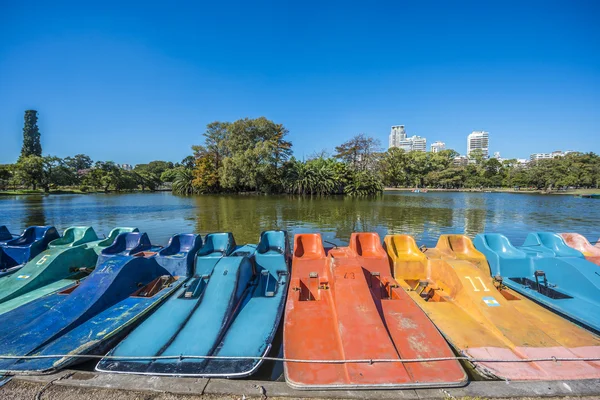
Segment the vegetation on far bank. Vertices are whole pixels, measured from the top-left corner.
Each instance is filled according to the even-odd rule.
[[[360,134],[337,146],[333,155],[323,151],[300,161],[292,155],[292,143],[287,140],[288,130],[282,125],[262,117],[254,119],[245,118],[232,122],[214,122],[207,125],[203,144],[192,146],[192,154],[177,163],[157,160],[125,169],[111,161],[94,161],[85,154],[62,158],[42,154],[36,111],[26,110],[23,134],[23,148],[16,164],[0,165],[0,190],[18,194],[36,193],[41,190],[46,193],[71,193],[172,190],[175,194],[233,193],[250,192],[322,195],[341,194],[356,196],[372,195],[382,192],[384,187],[401,188],[424,188],[454,190],[530,190],[563,193],[565,188],[597,192],[600,181],[600,157],[594,153],[571,153],[563,157],[535,161],[523,166],[515,160],[486,159],[481,153],[473,152],[468,165],[455,165],[455,159],[458,153],[453,150],[444,150],[436,153],[406,152],[396,147],[381,153],[377,139]]]

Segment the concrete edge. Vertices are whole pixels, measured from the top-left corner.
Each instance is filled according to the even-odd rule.
[[[250,397],[263,397],[318,398],[341,399],[439,399],[469,397],[502,398],[519,397],[600,396],[600,379],[592,380],[519,382],[491,381],[470,382],[467,386],[460,388],[434,389],[378,390],[309,391],[292,389],[285,382],[192,378],[181,378],[158,376],[128,375],[67,370],[54,374],[38,376],[15,376],[15,380],[47,384],[51,382],[56,385],[95,389],[130,390],[144,392],[164,392],[176,394],[199,395],[207,394],[218,395],[236,395]]]

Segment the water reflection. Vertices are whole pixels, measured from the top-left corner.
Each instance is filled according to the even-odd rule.
[[[232,231],[239,243],[256,242],[261,231],[269,229],[286,229],[292,234],[304,232],[321,232],[325,240],[340,244],[347,243],[351,233],[357,231],[374,231],[383,236],[389,233],[406,233],[414,235],[421,244],[434,245],[439,235],[445,233],[465,233],[472,236],[480,232],[502,232],[519,245],[529,231],[577,231],[594,240],[598,238],[600,222],[600,208],[596,200],[571,197],[482,193],[428,193],[424,194],[402,193],[387,193],[375,199],[358,199],[343,197],[329,197],[214,195],[190,197],[173,196],[169,193],[104,195],[18,196],[0,196],[0,224],[5,224],[15,231],[37,224],[51,224],[61,229],[74,225],[93,225],[97,232],[107,234],[114,226],[135,226],[148,233],[154,242],[164,245],[173,233],[196,232],[203,234],[220,231]]]

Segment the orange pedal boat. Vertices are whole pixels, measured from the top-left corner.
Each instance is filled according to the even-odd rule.
[[[577,361],[586,357],[600,359],[600,338],[504,286],[501,280],[492,278],[485,256],[475,249],[471,240],[464,235],[442,235],[435,248],[421,250],[410,235],[394,235],[385,237],[385,245],[391,260],[395,278],[432,320],[459,354],[476,360],[465,364],[481,379],[531,380],[600,379],[600,361]],[[523,361],[530,359],[576,359],[568,361]]]
[[[300,389],[349,389],[436,387],[460,386],[466,384],[467,376],[457,360],[399,362],[403,359],[454,357],[452,350],[425,314],[398,285],[391,275],[388,258],[377,233],[352,233],[349,247],[337,247],[325,252],[320,234],[299,234],[295,236],[291,281],[286,308],[284,327],[284,355],[286,359],[316,361],[312,362],[285,361],[284,365],[286,381],[292,387]],[[339,363],[321,363],[316,360],[335,360]],[[357,360],[373,360],[369,362],[357,362]]]
[[[581,252],[587,260],[600,266],[600,240],[593,246],[583,235],[576,233],[560,233],[559,235],[561,236],[567,245]]]

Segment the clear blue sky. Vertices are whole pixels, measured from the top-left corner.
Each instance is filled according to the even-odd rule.
[[[463,154],[466,150],[466,137],[473,129],[490,131],[491,149],[509,157],[526,157],[531,153],[565,149],[600,152],[600,1],[414,1],[366,2],[341,1],[135,2],[90,1],[33,1],[1,0],[0,9],[0,163],[14,162],[20,152],[24,109],[37,108],[44,152],[62,157],[84,152],[96,160],[112,160],[119,163],[141,163],[157,159],[176,161],[191,153],[190,145],[201,143],[205,125],[210,121],[265,116],[288,127],[297,158],[325,148],[330,149],[360,131],[379,138],[386,148],[390,125],[405,124],[408,133],[427,137],[429,144],[439,139]]]

